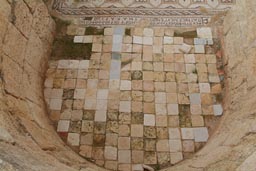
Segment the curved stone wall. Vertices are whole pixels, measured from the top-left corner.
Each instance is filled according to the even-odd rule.
[[[82,167],[93,167],[97,170],[101,170],[83,160],[73,152],[59,139],[46,116],[45,107],[43,99],[42,87],[43,77],[51,43],[53,38],[54,22],[50,17],[44,4],[40,1],[21,0],[17,1],[5,0],[0,0],[0,29],[1,81],[0,104],[1,108],[0,121],[0,170],[63,170],[67,171],[72,170],[78,170]],[[256,100],[255,95],[256,91],[255,87],[256,83],[254,75],[255,74],[256,34],[255,30],[256,22],[256,2],[249,0],[237,0],[237,5],[227,16],[224,24],[225,60],[227,71],[227,75],[225,107],[225,114],[219,127],[204,148],[191,159],[182,162],[176,166],[165,170],[185,170],[194,171],[207,170],[255,170],[255,161],[256,123],[255,114],[256,110],[255,105]]]

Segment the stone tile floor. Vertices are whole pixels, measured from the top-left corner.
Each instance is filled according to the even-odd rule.
[[[82,156],[93,161],[99,165],[112,170],[128,171],[133,170],[143,170],[143,164],[153,166],[175,164],[194,153],[208,141],[209,133],[205,121],[206,116],[220,117],[223,112],[220,96],[222,92],[221,82],[216,64],[218,60],[212,49],[213,41],[211,28],[197,28],[197,37],[192,38],[176,37],[173,30],[166,28],[132,28],[131,35],[126,35],[125,29],[121,27],[105,28],[104,35],[96,35],[74,36],[74,43],[93,43],[91,60],[68,60],[50,61],[45,82],[44,94],[49,110],[51,118],[57,122],[56,129],[63,140]]]

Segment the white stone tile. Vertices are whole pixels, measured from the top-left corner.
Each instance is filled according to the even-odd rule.
[[[88,69],[89,67],[89,60],[80,60],[79,65],[79,67],[77,68],[82,69]]]
[[[93,41],[93,36],[91,35],[86,35],[88,36],[83,36],[83,43],[92,43]]]
[[[61,110],[62,104],[62,99],[50,99],[50,108],[49,106],[50,110]]]
[[[57,128],[57,132],[68,132],[69,131],[70,121],[68,120],[59,120]]]
[[[173,44],[174,42],[174,38],[173,37],[165,36],[164,37],[164,41],[163,39],[165,45],[166,44]]]
[[[182,150],[182,144],[180,138],[179,140],[177,139],[173,140],[169,140],[170,152],[181,152]]]
[[[190,140],[194,139],[194,135],[193,128],[181,128],[181,131],[182,139],[189,140],[187,139],[192,139]]]
[[[107,118],[107,111],[105,110],[96,110],[95,114],[94,121],[99,122],[106,122]]]
[[[85,97],[86,89],[75,89],[74,94],[74,99],[85,99]]]
[[[205,52],[205,48],[204,45],[197,45],[193,46],[195,47],[195,53],[202,54],[206,53]]]
[[[69,144],[72,146],[79,146],[80,138],[80,134],[76,133],[68,133],[67,142]]]
[[[120,101],[119,110],[121,112],[131,112],[131,101]]]
[[[144,114],[144,125],[147,126],[155,126],[155,115],[151,114]]]
[[[120,89],[121,90],[131,90],[131,81],[127,80],[121,80]]]
[[[74,41],[72,42],[77,43],[83,43],[83,40],[84,36],[74,36]]]
[[[154,30],[150,28],[144,28],[143,33],[144,36],[153,37],[154,33]]]
[[[218,105],[213,105],[214,115],[217,116],[221,116],[223,113],[223,109],[221,104],[216,104]]]
[[[143,37],[143,45],[153,45],[153,37]]]
[[[133,36],[133,43],[136,44],[142,44],[143,42],[143,38],[139,36]]]
[[[200,93],[194,93],[189,95],[191,105],[192,104],[200,105],[201,103],[201,98]]]
[[[202,28],[197,28],[197,36],[200,38],[212,39],[212,32],[210,27],[200,27]]]
[[[202,127],[200,128],[193,128],[195,140],[195,142],[207,142],[207,141],[209,137],[208,130],[206,127]]]

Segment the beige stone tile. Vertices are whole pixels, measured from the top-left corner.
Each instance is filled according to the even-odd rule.
[[[106,160],[117,160],[117,148],[115,147],[110,146],[106,146],[104,152],[104,156]]]
[[[180,130],[179,128],[169,128],[169,139],[172,140],[180,140],[181,139],[181,135]]]
[[[166,127],[168,124],[168,120],[167,116],[159,115],[157,115],[156,118],[156,126],[161,127]]]
[[[179,127],[179,116],[168,116],[168,126],[172,128]]]
[[[156,115],[167,115],[167,108],[166,104],[155,104]]]
[[[155,121],[156,123],[155,119],[155,115],[151,114],[144,114],[144,125],[147,126],[155,126]]]
[[[52,110],[61,110],[62,104],[62,99],[50,99],[50,104],[49,109]]]
[[[118,153],[118,162],[121,163],[131,163],[131,150],[119,150]]]
[[[119,136],[129,136],[130,134],[130,129],[129,125],[119,125]]]
[[[148,103],[144,102],[143,105],[143,112],[145,113],[154,114],[155,112],[155,104],[153,103]]]
[[[131,125],[131,137],[143,137],[143,125]]]
[[[59,120],[57,128],[57,132],[68,132],[70,124],[70,121],[68,120]]]
[[[74,146],[79,146],[80,140],[80,134],[76,133],[68,133],[67,142],[69,145]]]
[[[156,144],[156,148],[157,152],[169,152],[169,147],[170,149],[169,144],[169,140],[158,140]]]
[[[105,163],[104,167],[108,169],[115,170],[117,170],[118,166],[118,162],[116,161],[105,161]]]
[[[138,164],[136,163],[140,164],[144,162],[144,151],[134,150],[132,150],[132,163]]]
[[[174,153],[170,153],[171,163],[171,164],[175,164],[181,161],[182,159],[183,161],[183,154],[181,152],[178,152]]]
[[[186,140],[182,142],[183,150],[183,152],[190,153],[194,153],[195,151],[195,145],[193,140]]]
[[[145,152],[144,155],[144,164],[156,164],[157,163],[157,159],[156,152]]]
[[[79,154],[84,157],[91,158],[92,156],[92,146],[86,145],[81,145],[79,149],[80,150]]]
[[[118,140],[118,149],[130,149],[130,137],[119,137]]]
[[[178,100],[177,93],[167,93],[166,95],[167,99],[167,103],[170,104],[178,104]]]
[[[182,151],[182,147],[181,140],[176,139],[174,140],[169,140],[170,150],[170,152],[181,152]]]
[[[131,112],[131,102],[129,101],[120,101],[119,110],[121,112]]]

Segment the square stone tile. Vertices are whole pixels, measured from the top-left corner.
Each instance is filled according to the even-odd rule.
[[[104,149],[101,147],[93,147],[92,154],[92,158],[97,160],[97,159],[101,160],[104,159]]]
[[[165,90],[165,82],[154,82],[155,90],[155,92],[165,92],[166,88]]]
[[[170,153],[171,163],[171,164],[175,164],[183,160],[183,156],[182,152],[178,152],[174,153]]]
[[[118,140],[118,149],[130,149],[130,137],[119,137]]]
[[[204,118],[202,116],[198,115],[192,115],[191,118],[192,126],[195,127],[203,127],[204,125]]]
[[[88,145],[80,145],[80,150],[79,154],[84,157],[91,158],[92,156],[92,146]]]
[[[113,170],[117,170],[118,166],[118,162],[114,161],[105,161],[105,163],[104,167],[107,169]]]
[[[130,44],[132,44],[132,36],[124,36],[123,41],[123,43]]]
[[[129,136],[130,134],[130,129],[129,125],[119,125],[119,136]]]
[[[200,103],[199,105],[197,104],[191,104],[190,109],[191,114],[194,115],[198,115],[202,114],[202,109]]]
[[[118,166],[118,170],[121,171],[130,171],[132,167],[131,164],[119,164]]]
[[[175,139],[177,140],[169,140],[170,152],[181,152],[182,150],[182,145],[181,140]]]
[[[135,61],[131,63],[132,65],[131,66],[131,70],[135,71],[136,70],[141,71],[142,69],[142,62],[135,62]]]
[[[160,28],[154,28],[154,35],[156,36],[160,36],[160,37],[164,36],[164,28],[158,27]]]
[[[145,139],[144,142],[144,147],[145,151],[156,151],[156,140],[154,139]]]
[[[157,152],[169,152],[170,148],[169,150],[170,146],[169,148],[169,140],[165,139],[167,140],[157,140],[156,147]]]
[[[55,99],[62,99],[63,93],[63,89],[55,89],[55,88],[51,90],[51,93],[50,98]]]
[[[143,33],[144,37],[145,36],[153,37],[154,33],[154,30],[151,28],[144,28]]]
[[[61,110],[62,104],[62,99],[50,99],[50,104],[49,109],[52,110]]]
[[[194,93],[189,95],[191,105],[192,104],[197,104],[197,105],[201,104],[201,97],[199,93]]]
[[[164,92],[155,92],[155,103],[159,103],[162,104],[166,103],[166,93]]]
[[[121,91],[120,94],[120,100],[123,101],[131,101],[132,99],[131,95],[131,91]]]
[[[195,47],[195,53],[200,54],[204,54],[205,53],[205,49],[204,45],[197,45],[193,46]]]
[[[168,115],[179,115],[179,108],[178,104],[167,104]]]
[[[189,64],[193,64],[196,63],[195,55],[193,54],[184,54],[184,59],[185,63]]]
[[[175,70],[175,64],[173,63],[164,63],[164,71],[169,71],[174,72]]]
[[[106,122],[107,118],[107,116],[106,112],[107,114],[106,110],[96,110],[95,115],[95,116],[94,120],[100,122]]]
[[[125,28],[120,26],[116,27],[115,26],[113,34],[116,35],[124,35],[125,33]]]
[[[140,101],[140,103],[143,99],[143,92],[141,91],[132,91],[132,100],[135,101]]]
[[[84,109],[91,110],[95,110],[96,108],[96,99],[86,99],[84,103]]]
[[[132,150],[142,150],[144,146],[144,143],[143,138],[139,138],[133,137],[131,139],[131,146]]]
[[[157,162],[157,157],[156,152],[145,152],[144,155],[144,164],[156,164]]]
[[[207,142],[207,141],[209,137],[208,131],[206,127],[201,127],[203,128],[193,128],[194,135],[195,139],[195,142]]]
[[[215,104],[217,105],[213,105],[213,109],[215,117],[216,116],[221,116],[223,113],[223,109],[221,104]]]
[[[175,72],[186,72],[185,64],[183,63],[175,63]]]
[[[112,133],[107,133],[106,136],[106,140],[105,145],[108,146],[115,146],[113,147],[117,146],[118,142],[118,134]]]
[[[94,122],[93,121],[83,120],[82,122],[82,126],[81,131],[83,132],[87,132],[88,133],[93,132],[94,126]]]
[[[112,90],[119,90],[120,88],[120,80],[118,79],[113,79],[109,81],[109,89]]]
[[[166,97],[167,95],[167,104],[178,104],[178,100],[177,93],[167,93]]]
[[[110,146],[106,146],[104,152],[104,156],[106,160],[117,160],[117,148],[115,147]]]
[[[131,163],[131,150],[118,150],[118,162],[121,163]]]
[[[169,36],[164,36],[164,41],[163,39],[164,44],[173,44],[174,42],[174,38]]]
[[[112,52],[121,52],[122,50],[122,43],[115,42],[117,43],[113,42],[112,48]]]
[[[153,37],[143,37],[143,45],[153,45]]]
[[[182,37],[174,37],[174,44],[178,45],[183,44],[184,40],[184,38]]]
[[[181,131],[182,139],[189,140],[190,138],[190,140],[194,139],[194,137],[193,128],[181,128]]]
[[[143,88],[142,84],[143,85],[142,83],[144,82],[141,80],[132,80],[132,90],[142,90]]]
[[[131,112],[131,101],[120,101],[119,110],[121,112]]]
[[[131,53],[132,51],[132,44],[123,44],[122,47],[122,52],[124,52]]]
[[[131,127],[131,137],[143,137],[143,125],[136,125],[132,124]]]
[[[153,65],[154,71],[164,71],[164,67],[163,62],[154,62]]]
[[[59,120],[57,128],[57,132],[68,132],[70,124],[70,121],[68,120]]]
[[[108,99],[108,95],[109,91],[108,89],[98,89],[97,94],[97,99],[101,100],[105,100]]]
[[[210,84],[208,83],[199,83],[200,94],[201,93],[210,93],[211,89],[210,88]]]
[[[212,32],[210,27],[200,27],[202,28],[197,28],[197,35],[199,38],[203,38],[212,39]]]
[[[144,126],[144,137],[147,138],[156,138],[156,127],[150,126]]]
[[[74,121],[78,121],[82,120],[83,115],[83,111],[81,110],[72,110],[71,115],[71,120]]]
[[[132,110],[131,108],[132,112],[142,112],[143,110],[143,106],[142,102],[134,101],[132,101]]]
[[[181,139],[181,134],[179,128],[169,128],[169,139],[172,140],[177,140]]]
[[[167,108],[166,104],[155,104],[156,115],[167,115]]]
[[[132,150],[132,163],[138,164],[136,163],[140,164],[144,162],[144,151],[134,150]]]
[[[157,127],[157,138],[160,139],[169,139],[168,128],[166,127]]]
[[[168,126],[172,128],[180,127],[179,126],[179,116],[168,116]]]
[[[188,153],[194,153],[195,151],[195,145],[193,140],[186,140],[182,142],[183,150],[183,152]]]
[[[197,74],[196,66],[193,64],[187,64],[185,65],[186,69],[186,73],[190,73]]]
[[[74,94],[74,99],[85,99],[85,97],[86,89],[75,89]]]
[[[85,133],[81,134],[80,143],[82,145],[92,145],[93,143],[93,134],[91,133],[83,134]]]
[[[118,43],[116,44],[120,43],[121,44],[123,40],[123,36],[121,35],[113,35],[113,44]]]
[[[206,59],[206,62],[209,64],[216,64],[217,61],[216,56],[216,55],[211,54],[207,54],[205,55]]]
[[[107,110],[107,106],[108,102],[107,100],[97,100],[96,110],[97,108],[97,110],[106,111]]]
[[[143,112],[146,113],[151,114],[155,114],[155,104],[154,103],[150,103],[144,102],[143,105]]]
[[[72,146],[79,146],[80,140],[80,134],[76,133],[68,133],[67,142],[69,144]]]
[[[207,93],[201,93],[201,104],[204,105],[209,105],[213,104],[213,98],[211,94]]]
[[[168,124],[168,117],[166,116],[165,116],[160,115],[156,116],[156,126],[161,127],[166,127]]]
[[[140,36],[133,36],[133,43],[136,44],[142,44],[143,42],[143,38]]]
[[[145,80],[147,81],[143,81],[143,90],[146,91],[154,91],[154,83],[155,82],[151,81]]]
[[[101,52],[102,50],[102,44],[98,43],[93,43],[92,48],[92,52]]]
[[[144,125],[147,126],[155,126],[155,121],[156,123],[155,119],[155,115],[151,114],[144,114]]]

